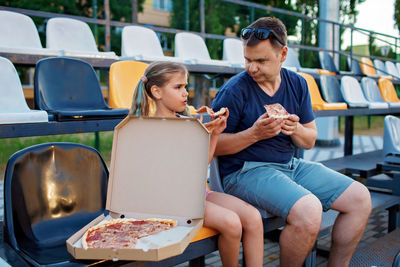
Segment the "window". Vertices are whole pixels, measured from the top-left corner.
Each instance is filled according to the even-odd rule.
[[[172,11],[172,0],[153,0],[153,8],[159,10],[168,11]]]

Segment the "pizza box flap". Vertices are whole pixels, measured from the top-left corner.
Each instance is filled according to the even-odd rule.
[[[112,212],[122,214],[126,213],[147,214],[169,217],[196,218],[202,218],[204,214],[204,204],[207,172],[208,164],[209,134],[207,130],[197,119],[189,118],[163,118],[129,116],[115,127],[111,159],[110,174],[108,187],[106,208]]]

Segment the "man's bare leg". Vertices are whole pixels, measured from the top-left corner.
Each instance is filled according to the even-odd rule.
[[[320,202],[313,194],[308,194],[299,199],[290,210],[287,219],[287,224],[281,234],[280,239],[280,263],[282,267],[289,266],[302,266],[308,254],[314,245],[320,229],[322,213],[322,207]]]
[[[368,189],[362,184],[354,181],[334,202],[330,208],[340,212],[333,227],[332,234],[332,243],[330,251],[330,257],[328,262],[328,266],[348,266],[352,256],[363,234],[368,221],[369,216],[371,212],[371,198]]]

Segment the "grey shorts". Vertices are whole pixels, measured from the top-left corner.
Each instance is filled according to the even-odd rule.
[[[254,162],[245,162],[244,166],[239,170],[225,177],[223,181],[225,192],[235,196],[255,206],[266,210],[273,214],[286,218],[291,208],[297,200],[308,194],[314,194],[321,202],[324,211],[328,210],[332,204],[348,187],[354,180],[342,174],[332,170],[319,163],[294,158],[288,163],[284,164],[276,163]]]

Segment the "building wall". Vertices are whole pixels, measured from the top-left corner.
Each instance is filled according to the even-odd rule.
[[[153,8],[153,0],[146,0],[143,5],[143,12],[139,13],[138,16],[138,22],[142,24],[150,24],[158,26],[169,27],[170,25],[170,16],[171,12],[161,10],[157,10]]]

